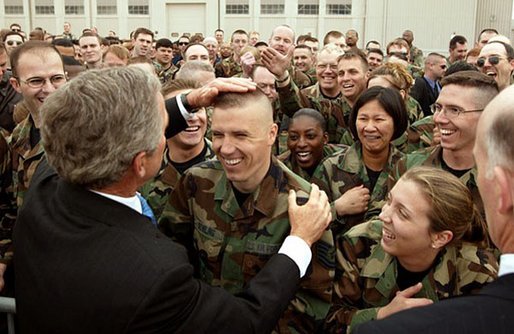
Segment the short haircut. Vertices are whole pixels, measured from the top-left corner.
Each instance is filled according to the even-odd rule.
[[[208,53],[208,50],[206,46],[204,44],[200,43],[192,43],[188,44],[184,50],[184,55],[186,54],[189,49],[190,48],[194,46],[198,46],[196,45],[203,47]]]
[[[329,43],[329,39],[332,37],[333,38],[339,38],[344,37],[344,34],[342,32],[334,30],[331,31],[330,31],[324,36],[323,43],[324,45]]]
[[[49,43],[44,41],[32,40],[25,43],[19,46],[12,51],[10,57],[10,61],[12,73],[13,77],[17,77],[18,73],[18,66],[19,60],[23,54],[28,53],[37,55],[41,57],[45,56],[49,53],[55,52],[58,55],[62,63],[62,57],[60,53],[55,46]],[[63,64],[63,72],[64,70],[64,62]]]
[[[250,74],[250,78],[253,80],[257,71],[257,69],[262,68],[263,68],[269,71],[267,68],[267,67],[260,63],[256,63],[256,65],[255,63]]]
[[[410,47],[408,43],[405,39],[401,38],[397,38],[387,44],[386,49],[386,53],[389,54],[389,51],[390,47],[394,45],[400,47],[405,47],[408,53],[409,51],[410,53]]]
[[[92,70],[84,72],[49,96],[42,107],[43,125],[41,129],[42,140],[49,163],[63,179],[71,183],[92,189],[99,189],[119,181],[130,167],[135,156],[141,152],[153,152],[157,147],[163,135],[163,119],[160,114],[156,95],[161,87],[157,77],[139,68],[131,67],[118,67],[99,70]]]
[[[367,49],[369,45],[370,44],[372,44],[370,43],[381,45],[377,40],[370,40],[366,43],[365,48]]]
[[[295,32],[293,28],[289,25],[285,24],[282,24],[277,26],[272,30],[271,37],[273,37],[275,33],[275,31],[279,28],[286,28],[290,30],[292,34],[292,42],[294,42],[295,38]]]
[[[294,49],[296,50],[299,49],[303,49],[307,50],[312,53],[313,52],[311,48],[311,47],[308,46],[304,44],[298,44],[300,45],[296,45]]]
[[[200,81],[197,79],[197,75],[202,72],[207,72],[214,73],[214,69],[212,65],[199,61],[190,61],[185,63],[181,66],[179,71],[175,75],[175,79],[189,79],[195,81]]]
[[[215,34],[217,32],[222,32],[224,35],[224,30],[220,28],[219,28],[215,30]]]
[[[498,86],[494,78],[477,71],[460,71],[444,77],[441,81],[441,86],[444,87],[447,85],[455,85],[463,87],[476,88],[473,97],[475,105],[479,108],[484,108],[499,92]]]
[[[44,32],[43,32],[40,30],[32,30],[29,34],[29,39],[32,40],[44,40]]]
[[[470,64],[465,61],[457,61],[453,63],[446,69],[445,76],[448,76],[454,73],[462,71],[474,71],[478,72],[479,71],[474,65]]]
[[[170,39],[166,38],[162,38],[156,41],[156,43],[155,48],[157,49],[161,47],[168,48],[172,48],[173,46],[173,44]]]
[[[133,39],[136,40],[139,34],[142,34],[151,35],[153,41],[154,35],[154,33],[150,30],[146,28],[142,27],[136,29],[133,35]]]
[[[482,34],[487,32],[488,33],[492,33],[499,34],[499,33],[496,29],[492,28],[486,28],[482,30],[481,30],[478,36],[478,42],[480,42],[480,38]]]
[[[243,34],[247,36],[248,39],[249,37],[248,33],[244,30],[240,29],[238,29],[234,31],[231,36],[231,42],[233,42],[233,39],[234,35],[239,34]]]
[[[407,128],[408,124],[408,115],[404,100],[397,89],[375,86],[368,89],[360,95],[351,111],[349,128],[354,138],[358,139],[358,132],[356,126],[357,116],[360,109],[369,102],[373,101],[377,101],[390,116],[392,117],[394,126],[394,132],[391,141],[396,139],[403,135]]]
[[[263,46],[268,47],[268,44],[267,43],[263,41],[260,41],[258,42],[253,46],[257,48],[258,47]]]
[[[25,38],[21,33],[12,31],[10,31],[6,32],[3,36],[3,42],[5,42],[6,41],[8,36],[12,36],[13,35],[18,36],[23,40],[21,41],[25,41]]]
[[[84,32],[78,39],[79,43],[81,39],[85,37],[96,37],[98,41],[99,45],[101,45],[102,41],[101,37],[97,34],[94,33],[90,31],[88,32]]]
[[[254,91],[243,93],[225,93],[219,94],[216,98],[214,102],[214,108],[228,109],[235,108],[240,108],[244,107],[248,105],[255,105],[258,103],[263,103],[266,107],[268,114],[270,123],[273,123],[273,109],[268,97],[261,91],[261,90],[257,89]],[[217,111],[215,109],[214,113]]]
[[[370,48],[372,49],[368,49],[368,54],[373,53],[380,54],[383,58],[384,54],[383,51],[381,49],[375,48]]]
[[[339,56],[343,54],[344,54],[344,50],[334,43],[327,43],[329,44],[325,44],[322,48],[318,50],[317,55],[319,55],[322,53],[335,54]]]
[[[369,66],[369,65],[367,61],[366,56],[362,51],[352,50],[341,55],[337,58],[337,62],[339,65],[339,62],[343,60],[358,59],[360,62],[364,73],[368,72]]]
[[[430,52],[425,59],[425,64],[431,64],[435,57],[436,58],[440,58],[445,59],[445,56],[436,52]]]
[[[457,44],[465,44],[467,43],[467,39],[464,36],[460,35],[456,35],[450,40],[449,45],[450,50],[452,50],[456,48],[457,46]]]
[[[317,38],[311,36],[307,36],[304,41],[304,43],[307,42],[312,42],[314,43],[319,42]]]
[[[495,43],[503,45],[504,49],[505,49],[508,60],[514,59],[514,48],[510,45],[506,43],[501,41],[496,40],[494,41],[489,42],[486,44],[491,44]]]
[[[153,68],[153,63],[151,59],[145,56],[143,56],[139,55],[141,56],[131,57],[130,58],[129,57],[127,65],[138,64],[150,64]]]
[[[311,108],[303,108],[301,109],[300,109],[296,112],[295,113],[291,119],[291,123],[292,122],[296,119],[303,116],[309,117],[317,122],[320,126],[323,131],[326,131],[326,121],[319,111]]]
[[[303,44],[303,42],[307,39],[305,38],[310,37],[310,35],[305,34],[303,35],[299,35],[296,40],[296,44]]]
[[[17,23],[12,23],[9,27],[9,29],[13,30],[12,29],[13,27],[17,27],[21,29],[21,25]]]
[[[104,59],[106,55],[110,53],[114,54],[117,58],[128,61],[129,57],[130,57],[130,53],[127,48],[121,45],[110,45],[105,52],[103,56]]]
[[[165,83],[161,88],[161,92],[163,96],[166,96],[176,91],[188,90],[195,89],[201,87],[201,86],[198,82],[194,80],[184,79],[176,79],[174,80],[170,80]]]

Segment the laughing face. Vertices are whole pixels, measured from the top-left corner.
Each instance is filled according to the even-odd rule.
[[[288,132],[288,137],[287,144],[293,158],[302,169],[307,170],[314,170],[323,158],[323,147],[328,141],[328,137],[327,133],[323,131],[319,122],[311,117],[304,115],[293,119],[289,125]]]
[[[316,71],[316,75],[320,88],[325,95],[331,96],[335,96],[339,94],[339,90],[337,78],[337,67],[338,69],[337,60],[338,54],[334,53],[330,53],[323,51],[317,57]]]
[[[393,119],[375,99],[361,106],[357,114],[356,127],[359,140],[362,145],[362,150],[372,155],[376,155],[382,153],[386,150],[389,150],[389,145],[394,133],[394,123]]]
[[[366,74],[367,70],[358,58],[352,58],[348,59],[341,59],[338,64],[338,83],[340,88],[343,95],[352,105],[357,99],[361,93],[365,90],[366,86]]]
[[[462,113],[455,117],[449,116],[450,112],[446,111],[434,114],[434,121],[440,131],[441,137],[441,145],[443,149],[455,152],[468,152],[471,154],[475,140],[477,124],[480,116],[480,112]],[[475,88],[466,87],[450,84],[443,87],[436,102],[437,105],[446,110],[454,109],[463,111],[466,110],[476,110],[484,107],[473,102],[476,93]]]
[[[502,44],[498,43],[491,43],[484,46],[480,52],[479,59],[483,60],[484,64],[481,68],[482,73],[492,77],[496,80],[500,90],[505,88],[510,85],[511,74],[514,68],[514,60],[508,60],[505,48]],[[499,61],[498,63],[494,64],[491,63],[491,57],[497,57]]]
[[[250,193],[255,191],[265,176],[270,166],[271,152],[277,133],[277,125],[272,122],[272,112],[271,105],[267,98],[247,102],[243,107],[234,107],[222,108],[215,106],[212,119],[212,137],[213,149],[218,159],[222,164],[228,180],[230,180],[235,188],[244,193]]]
[[[428,255],[432,244],[432,236],[428,214],[431,209],[431,205],[424,196],[420,196],[420,191],[417,184],[411,181],[405,181],[401,178],[388,195],[387,202],[383,207],[379,217],[383,224],[381,244],[385,252],[393,256],[397,257],[401,264],[416,262]]]

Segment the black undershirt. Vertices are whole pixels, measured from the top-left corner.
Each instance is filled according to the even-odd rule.
[[[370,185],[370,192],[372,192],[375,186],[382,171],[376,171],[369,169],[371,168],[366,167],[367,173],[369,179]]]
[[[396,282],[400,290],[405,290],[405,289],[414,285],[422,281],[423,279],[428,273],[431,269],[431,267],[424,271],[420,272],[413,272],[409,271],[402,266],[398,260],[397,263],[397,270],[398,274]]]
[[[335,96],[333,97],[326,95],[321,91],[321,90],[320,88],[320,92],[323,97],[330,100],[333,100],[338,98],[341,97],[342,93],[341,95],[341,92]]]
[[[34,126],[33,125],[30,129],[30,133],[29,136],[30,140],[30,144],[31,148],[33,148],[40,142],[41,138],[40,130]]]
[[[457,170],[452,168],[446,164],[446,163],[442,158],[441,161],[442,169],[449,172],[455,176],[459,178],[468,172],[471,169]]]
[[[242,208],[244,203],[246,200],[251,194],[252,193],[243,193],[241,192],[233,186],[232,186],[234,193],[236,199],[240,208]]]
[[[177,171],[181,174],[182,174],[188,169],[194,165],[195,165],[201,162],[205,161],[205,156],[207,152],[207,145],[208,144],[204,143],[204,147],[202,151],[196,156],[189,160],[185,162],[180,163],[172,161],[168,151],[168,157],[171,163]]]

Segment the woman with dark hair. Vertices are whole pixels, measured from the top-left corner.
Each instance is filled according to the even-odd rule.
[[[290,120],[288,131],[287,144],[288,150],[277,157],[291,170],[309,182],[313,173],[323,159],[337,152],[347,149],[349,147],[344,145],[328,144],[328,134],[326,130],[326,121],[319,111],[308,108],[304,108],[297,111]]]
[[[388,175],[395,163],[404,155],[390,143],[406,131],[408,120],[405,105],[399,92],[395,89],[379,87],[373,87],[364,92],[357,100],[350,115],[350,122],[349,127],[352,134],[357,140],[349,149],[326,159],[314,173],[312,181],[320,186],[326,192],[335,209],[332,214],[335,219],[332,228],[335,235],[343,234],[351,227],[364,221],[378,214],[384,202]]]
[[[326,322],[328,332],[341,333],[358,324],[374,319],[380,319],[409,308],[426,305],[444,299],[477,292],[486,284],[497,277],[498,264],[493,254],[487,250],[487,231],[480,214],[474,205],[471,193],[458,178],[449,173],[434,167],[415,167],[402,176],[390,192],[378,218],[356,226],[336,240],[337,260],[334,301]]]

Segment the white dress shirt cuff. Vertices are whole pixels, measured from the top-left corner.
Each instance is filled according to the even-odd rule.
[[[181,113],[185,120],[187,120],[191,119],[194,115],[194,113],[191,113],[186,109],[181,100],[181,98],[183,94],[178,94],[176,97],[177,104]]]
[[[501,276],[514,273],[514,254],[502,254],[500,257],[500,262],[498,276]]]
[[[284,241],[278,253],[286,255],[294,261],[298,267],[300,272],[300,277],[304,276],[311,261],[312,257],[312,253],[310,248],[306,242],[302,239],[296,236],[288,236]]]

